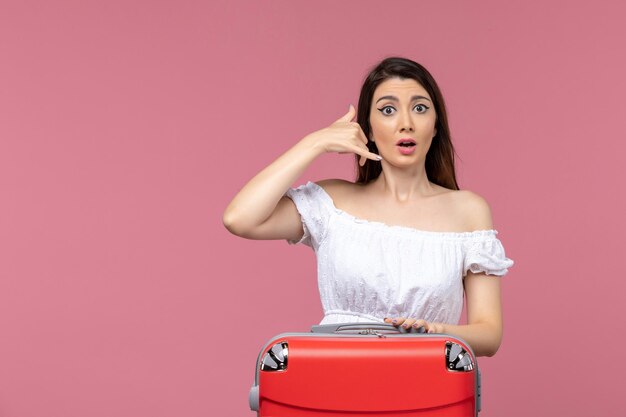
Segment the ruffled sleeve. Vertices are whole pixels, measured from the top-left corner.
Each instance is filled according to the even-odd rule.
[[[514,261],[506,257],[502,243],[496,236],[498,232],[493,229],[493,233],[479,236],[466,242],[463,269],[463,278],[467,275],[468,271],[474,273],[479,273],[483,272],[489,275],[503,276],[507,274],[509,269],[514,263]]]
[[[323,191],[319,185],[310,181],[296,188],[290,188],[284,195],[292,199],[301,217],[304,233],[301,239],[297,241],[287,239],[288,244],[295,244],[302,243],[316,250],[322,242],[326,232],[329,216],[329,211],[324,198]]]

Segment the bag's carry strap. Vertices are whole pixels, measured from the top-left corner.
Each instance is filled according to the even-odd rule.
[[[425,329],[421,327],[417,329],[412,328],[406,329],[386,323],[344,323],[340,324],[335,324],[315,325],[311,327],[311,333],[322,333],[363,334],[371,334],[375,335],[382,334],[415,333],[424,333]]]

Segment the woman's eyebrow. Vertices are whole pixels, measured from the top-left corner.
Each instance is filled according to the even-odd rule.
[[[390,100],[398,102],[399,100],[397,97],[389,95],[381,97],[375,102],[377,103],[381,100],[386,99],[390,99]],[[411,97],[411,101],[414,101],[420,99],[424,99],[430,101],[432,101],[426,97],[419,95],[415,95]]]

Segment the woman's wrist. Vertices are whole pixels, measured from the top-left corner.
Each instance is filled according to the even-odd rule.
[[[325,152],[321,143],[319,140],[319,137],[313,134],[309,134],[302,138],[298,144],[300,146],[307,152],[311,152],[315,157],[319,156]]]

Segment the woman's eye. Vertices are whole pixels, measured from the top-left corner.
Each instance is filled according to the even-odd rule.
[[[385,115],[389,115],[393,113],[392,111],[387,111],[388,109],[396,111],[395,110],[392,106],[386,106],[378,110]],[[416,108],[420,108],[417,113],[425,113],[429,108],[429,107],[423,104],[419,104],[414,107]]]
[[[392,113],[386,112],[386,109],[392,109],[394,108],[390,106],[386,106],[381,109],[380,108],[381,113],[385,114],[383,115],[388,115]]]

